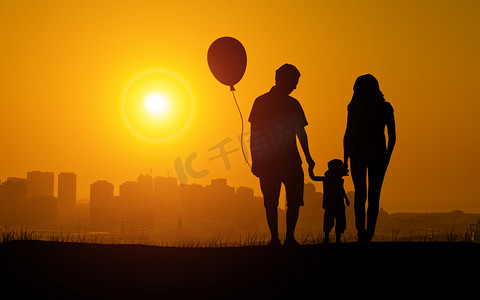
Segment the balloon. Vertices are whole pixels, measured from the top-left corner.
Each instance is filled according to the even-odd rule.
[[[217,80],[223,84],[229,86],[232,91],[235,90],[233,86],[240,81],[244,74],[246,69],[247,58],[245,49],[239,41],[231,37],[221,37],[213,42],[209,48],[207,55],[207,58],[210,70]]]

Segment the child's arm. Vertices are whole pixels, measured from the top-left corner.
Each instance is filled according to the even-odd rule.
[[[349,206],[350,204],[350,202],[348,198],[344,188],[342,188],[343,192],[343,197],[344,197],[346,201],[346,205]]]
[[[313,170],[314,169],[309,169],[309,174],[310,178],[314,181],[324,181],[325,177],[326,176],[315,176]]]

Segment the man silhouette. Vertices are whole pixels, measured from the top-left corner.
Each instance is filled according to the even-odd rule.
[[[295,246],[299,245],[293,236],[299,213],[299,209],[303,204],[304,173],[301,165],[302,161],[297,148],[296,137],[298,137],[310,170],[313,170],[315,163],[310,155],[307,136],[304,127],[308,124],[303,110],[299,102],[289,95],[297,86],[301,74],[296,67],[290,64],[285,64],[276,71],[275,79],[276,83],[269,92],[257,98],[254,103],[250,114],[251,132],[250,143],[252,159],[252,173],[259,178],[261,190],[263,194],[267,220],[271,236],[270,246],[277,246],[281,245],[278,235],[278,210],[279,198],[282,182],[285,186],[287,203],[287,230],[284,246]]]

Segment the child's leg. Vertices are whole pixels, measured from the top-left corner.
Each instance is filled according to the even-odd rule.
[[[334,226],[334,216],[329,210],[325,210],[324,217],[324,225],[323,227],[325,235],[324,242],[328,242],[328,237],[331,230]]]
[[[336,241],[337,243],[341,242],[341,236],[344,232],[346,228],[346,219],[345,210],[338,211],[338,212],[336,216],[336,223],[335,227],[336,237]]]
[[[337,244],[342,243],[341,240],[341,238],[342,234],[340,233],[336,233],[336,242]]]

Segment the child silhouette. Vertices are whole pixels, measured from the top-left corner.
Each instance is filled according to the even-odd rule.
[[[329,234],[335,224],[336,243],[341,243],[341,237],[346,228],[346,220],[344,199],[347,206],[351,205],[349,201],[343,186],[344,181],[342,177],[344,176],[348,176],[348,170],[341,159],[334,159],[328,162],[328,170],[323,174],[326,176],[315,176],[312,168],[309,172],[310,178],[315,181],[323,181],[323,203],[322,207],[325,209],[324,218],[324,227],[323,229],[325,234],[324,243],[329,243]]]

